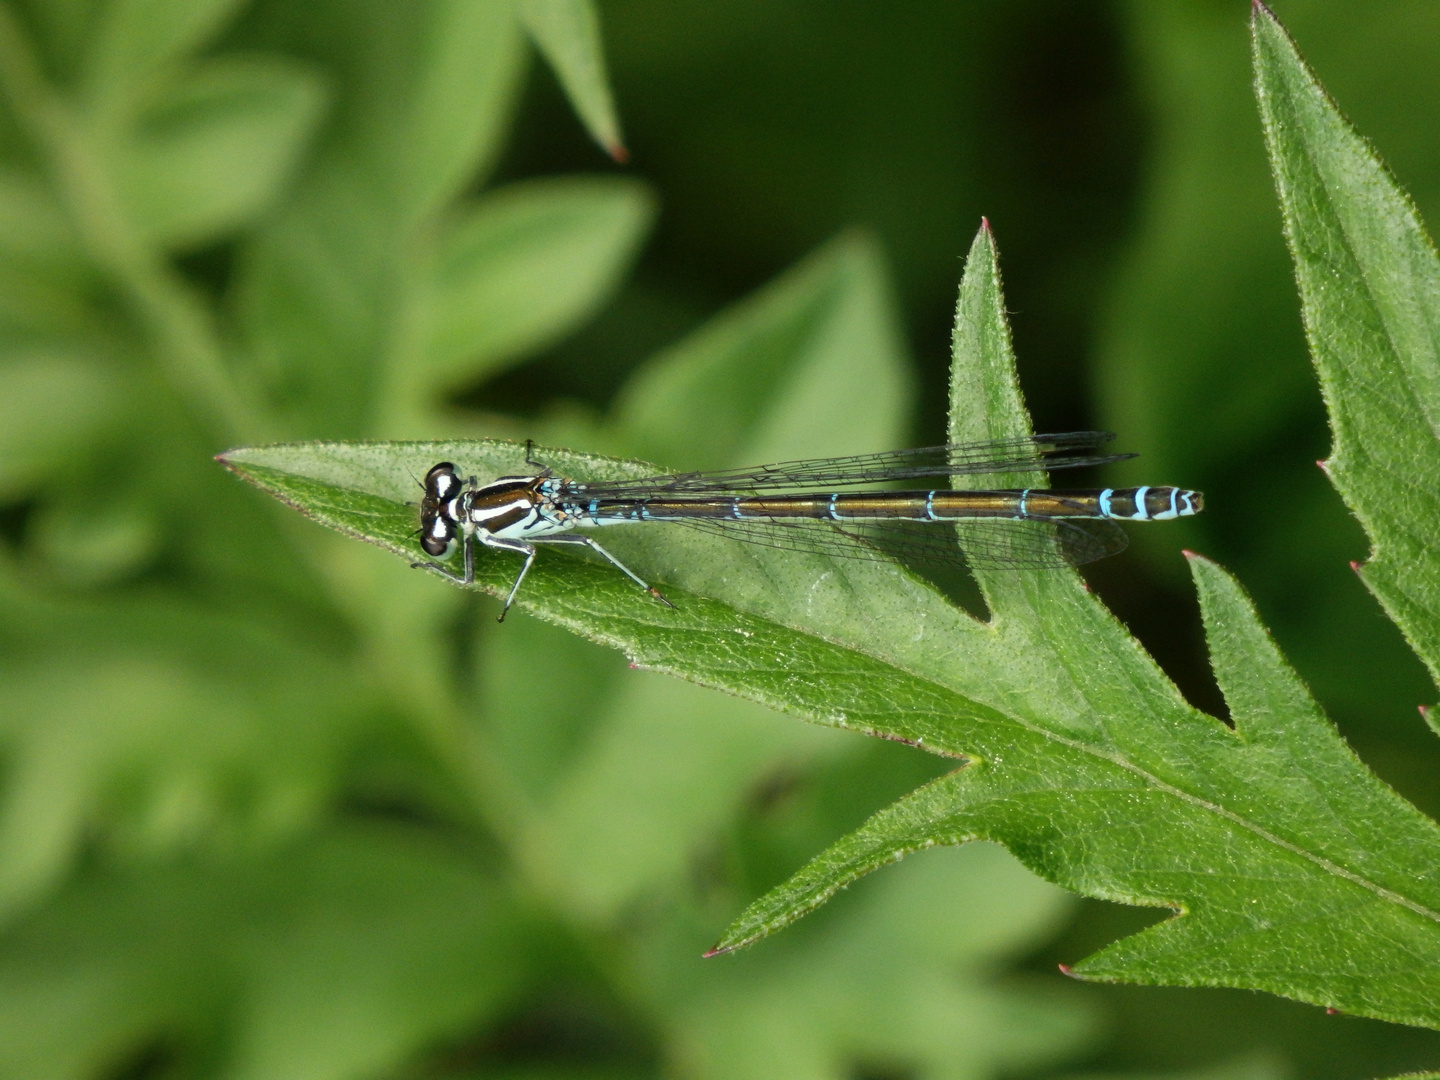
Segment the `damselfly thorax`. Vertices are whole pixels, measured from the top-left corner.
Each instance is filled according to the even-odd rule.
[[[484,484],[461,480],[450,462],[435,464],[426,475],[420,511],[422,549],[436,560],[449,560],[459,545],[464,555],[463,575],[434,562],[413,563],[466,585],[474,581],[474,545],[516,552],[526,558],[505,601],[502,620],[535,558],[536,544],[579,544],[593,549],[661,602],[670,603],[587,534],[574,531],[641,522],[669,522],[773,547],[855,558],[878,558],[888,552],[923,563],[1040,568],[1076,565],[1123,551],[1128,539],[1115,521],[1164,521],[1200,512],[1201,493],[1167,486],[1067,490],[1047,488],[960,490],[947,488],[865,491],[828,490],[933,477],[989,475],[1104,464],[1135,456],[1099,452],[1112,434],[1081,432],[1029,438],[790,462],[750,469],[669,474],[635,480],[579,481],[556,477],[545,467],[534,475],[501,477]]]

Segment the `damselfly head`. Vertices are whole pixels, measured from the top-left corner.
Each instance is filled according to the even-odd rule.
[[[461,491],[462,483],[455,474],[453,463],[440,462],[428,471],[423,485],[425,493],[420,506],[421,544],[423,550],[432,557],[445,559],[452,555],[456,541],[457,524],[448,512],[449,505]]]

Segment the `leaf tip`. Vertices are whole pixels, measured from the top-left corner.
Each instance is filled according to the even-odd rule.
[[[733,946],[727,946],[722,943],[718,943],[702,954],[702,959],[707,959],[726,954],[732,950]]]
[[[987,234],[994,232],[987,216],[982,215],[981,222],[981,231]]]
[[[1316,461],[1317,467],[1325,474],[1328,479],[1331,475],[1330,464],[1327,460],[1320,459]]]
[[[1274,12],[1261,0],[1252,0],[1252,18],[1265,17],[1273,21],[1275,20]]]
[[[614,162],[623,165],[628,164],[630,160],[630,153],[627,147],[618,142],[613,142],[606,145],[604,149]]]
[[[1421,704],[1418,709],[1422,719],[1429,729],[1437,735],[1440,735],[1440,717],[1436,717],[1436,712],[1435,707]]]
[[[1358,575],[1362,573],[1365,565],[1361,562],[1356,560],[1351,560],[1349,563],[1350,569]]]
[[[1063,963],[1057,965],[1059,972],[1067,977],[1075,979],[1079,979],[1071,966]]]
[[[212,459],[229,471],[237,475],[241,476],[245,475],[242,469],[238,463],[232,460],[230,455],[237,452],[232,449],[215,454]]]

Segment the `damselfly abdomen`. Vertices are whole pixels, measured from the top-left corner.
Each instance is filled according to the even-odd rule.
[[[1071,490],[1044,488],[977,490],[931,489],[848,491],[834,489],[901,482],[930,477],[980,476],[1105,464],[1135,456],[1101,452],[1113,434],[1080,432],[1018,439],[789,462],[749,469],[671,474],[631,480],[579,481],[558,477],[543,465],[532,475],[501,477],[484,484],[462,480],[448,461],[433,466],[426,475],[420,511],[420,544],[428,556],[444,561],[463,549],[463,575],[434,562],[413,563],[466,585],[474,581],[474,545],[515,552],[526,558],[506,598],[502,620],[534,560],[537,544],[576,544],[590,547],[663,603],[666,599],[590,537],[574,530],[646,522],[667,522],[777,548],[856,558],[877,558],[888,552],[923,564],[1042,568],[1077,565],[1120,552],[1128,541],[1116,521],[1163,521],[1200,512],[1201,493],[1167,486]]]

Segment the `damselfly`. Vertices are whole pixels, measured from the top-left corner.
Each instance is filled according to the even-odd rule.
[[[591,537],[573,530],[645,522],[666,522],[772,547],[853,558],[877,558],[888,552],[922,564],[1044,568],[1077,565],[1120,552],[1128,542],[1115,520],[1158,521],[1196,514],[1203,508],[1201,493],[1168,486],[1071,490],[1044,488],[981,490],[832,490],[933,477],[995,475],[1106,464],[1135,456],[1101,450],[1115,436],[1101,432],[1081,432],[789,462],[747,469],[669,474],[632,480],[580,481],[560,477],[533,459],[527,443],[527,464],[538,466],[534,474],[500,477],[482,485],[473,477],[463,482],[450,461],[437,464],[427,472],[420,510],[420,544],[426,554],[444,562],[463,549],[463,575],[435,562],[412,563],[465,585],[474,582],[475,545],[522,554],[525,559],[504,603],[502,621],[543,543],[588,546],[664,604],[672,604]]]

